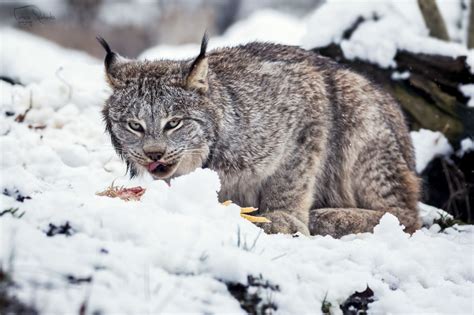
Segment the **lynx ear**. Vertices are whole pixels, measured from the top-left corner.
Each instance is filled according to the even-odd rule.
[[[206,51],[208,42],[208,36],[206,32],[202,39],[200,53],[191,65],[190,70],[187,76],[186,81],[186,87],[189,89],[197,90],[202,93],[207,92],[208,88],[208,77],[207,79],[208,71],[208,59],[206,55]]]
[[[96,38],[105,50],[107,54],[104,61],[106,73],[107,80],[112,88],[117,88],[124,87],[126,84],[125,72],[121,70],[125,64],[129,62],[127,59],[122,57],[118,54],[112,51],[110,47],[106,41],[102,37],[98,36]]]

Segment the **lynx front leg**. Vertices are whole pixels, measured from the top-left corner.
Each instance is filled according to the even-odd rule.
[[[259,208],[263,215],[273,222],[261,225],[267,233],[291,233],[300,232],[309,236],[308,221],[309,223],[309,212],[312,207],[314,199],[316,178],[319,171],[321,162],[320,157],[323,156],[323,147],[327,136],[325,131],[327,127],[324,120],[318,121],[319,117],[312,117],[313,121],[307,124],[301,123],[301,130],[295,132],[297,142],[292,149],[287,146],[285,156],[280,159],[282,163],[276,170],[262,185],[259,196]]]
[[[271,223],[264,223],[259,225],[268,233],[283,233],[290,234],[298,232],[309,235],[308,223],[309,221],[309,211],[312,205],[314,190],[314,173],[310,172],[305,173],[303,170],[294,169],[285,174],[277,174],[265,184],[260,194],[260,203],[259,208],[263,215],[271,221]]]

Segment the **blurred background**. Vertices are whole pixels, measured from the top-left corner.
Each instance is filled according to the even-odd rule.
[[[258,1],[250,0],[126,0],[119,1],[107,0],[53,0],[7,1],[0,2],[0,19],[1,23],[44,37],[67,47],[85,51],[94,56],[103,56],[102,48],[95,41],[95,36],[99,34],[114,44],[114,48],[125,56],[136,57],[146,48],[159,44],[175,45],[199,42],[206,29],[211,36],[222,34],[231,24],[250,16],[253,12],[264,9],[274,9],[300,18],[318,6],[325,0],[262,0]],[[45,18],[36,19],[41,16]]]

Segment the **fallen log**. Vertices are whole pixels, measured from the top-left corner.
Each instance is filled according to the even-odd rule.
[[[474,76],[467,65],[465,55],[455,58],[438,55],[432,55],[400,51],[395,56],[396,68],[381,68],[375,64],[356,59],[350,60],[345,57],[340,46],[334,43],[324,47],[313,49],[313,51],[347,65],[354,70],[370,78],[394,96],[400,104],[408,119],[411,131],[423,128],[443,132],[453,145],[457,147],[460,140],[466,137],[474,135],[474,108],[466,107],[467,99],[458,88],[460,84],[474,83]],[[394,78],[394,74],[407,73],[408,75]]]

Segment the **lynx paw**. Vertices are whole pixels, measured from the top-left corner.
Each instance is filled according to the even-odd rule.
[[[299,232],[305,235],[310,235],[309,231],[308,226],[298,219],[290,214],[282,211],[275,211],[273,212],[265,213],[265,217],[271,221],[270,223],[258,223],[257,225],[261,227],[267,234],[274,234],[278,233],[291,234]]]

